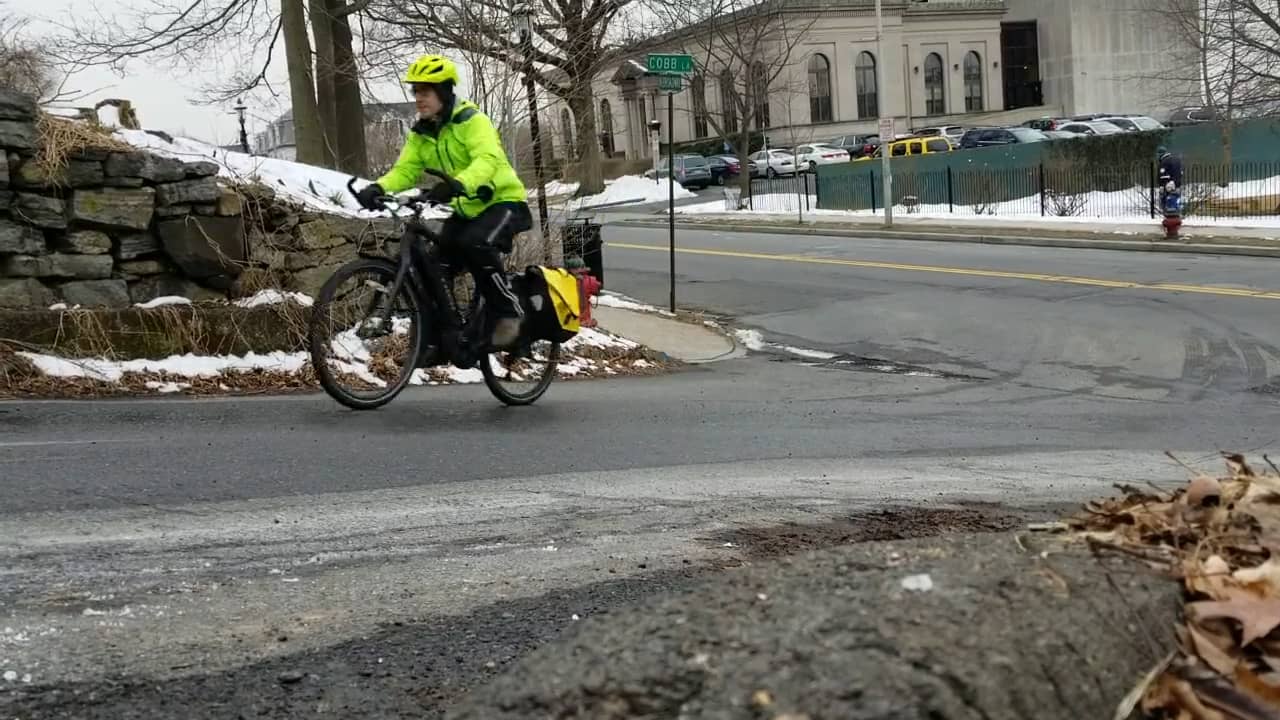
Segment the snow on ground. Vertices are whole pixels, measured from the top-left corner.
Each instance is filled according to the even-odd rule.
[[[902,218],[961,219],[1001,222],[1061,224],[1097,224],[1150,225],[1159,221],[1150,217],[1148,188],[1139,187],[1120,191],[1094,191],[1079,195],[1084,204],[1078,215],[1054,216],[1052,200],[1047,206],[1048,216],[1041,216],[1040,194],[982,206],[983,212],[976,212],[973,205],[956,205],[953,212],[948,204],[921,205],[909,214],[903,206],[895,206],[895,215]],[[722,199],[675,208],[678,214],[695,215],[742,215],[794,217],[800,212],[806,217],[838,218],[873,217],[881,214],[883,210],[843,210],[817,209],[817,196],[810,195],[806,206],[803,197],[790,193],[773,193],[753,197],[752,202],[755,210],[728,211]],[[1183,218],[1184,226],[1257,228],[1280,228],[1280,215],[1261,216],[1212,217],[1191,215]],[[1215,197],[1224,200],[1273,195],[1280,184],[1280,177],[1261,180],[1233,183]]]
[[[611,181],[606,181],[606,188],[602,193],[572,200],[563,207],[570,212],[604,206],[619,204],[644,204],[667,200],[669,195],[668,183],[664,180],[656,181],[638,176],[623,176]],[[674,188],[675,199],[679,200],[695,197],[695,195],[677,183]]]
[[[560,196],[571,195],[577,192],[581,183],[571,182],[563,182],[559,180],[552,180],[544,185],[544,192],[546,197],[551,198]],[[537,198],[537,189],[535,187],[528,190],[528,196],[531,201]]]
[[[757,351],[779,350],[802,357],[818,360],[831,360],[839,356],[835,354],[824,351],[766,342],[759,331],[752,329],[735,329],[734,335],[738,342],[750,350]]]
[[[143,303],[136,303],[135,307],[143,309],[150,309],[170,305],[191,305],[192,301],[188,298],[180,296],[162,296]],[[65,303],[62,308],[55,308],[58,309],[65,309]],[[50,309],[56,309],[51,307]]]
[[[308,361],[308,355],[302,352],[288,353],[278,351],[265,354],[249,353],[243,356],[230,355],[220,356],[175,355],[161,360],[139,359],[118,361],[105,359],[69,359],[48,355],[23,351],[16,354],[27,359],[46,376],[74,378],[86,378],[117,383],[127,373],[142,374],[146,373],[165,374],[189,378],[216,377],[226,372],[239,372],[266,370],[291,374],[300,371]]]
[[[291,301],[305,307],[311,307],[314,303],[314,299],[303,293],[282,291],[274,289],[263,289],[251,297],[235,300],[234,304],[240,307],[247,308],[278,304]]]

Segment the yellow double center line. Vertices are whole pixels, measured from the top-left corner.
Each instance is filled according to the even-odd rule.
[[[853,267],[911,272],[920,272],[1065,284],[1122,289],[1147,290],[1262,299],[1280,300],[1280,291],[1220,287],[1172,283],[1146,283],[1054,274],[992,270],[830,258],[798,255],[707,249],[677,248],[676,253],[744,259]],[[669,252],[668,246],[615,242],[609,242],[608,247],[635,250]]]

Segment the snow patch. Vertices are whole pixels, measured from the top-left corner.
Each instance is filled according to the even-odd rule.
[[[148,388],[163,394],[176,393],[191,387],[190,383],[148,381],[144,384]]]
[[[140,359],[120,361],[101,359],[67,359],[43,354],[21,351],[17,353],[28,360],[45,375],[56,377],[85,378],[112,382],[120,380],[125,373],[162,373],[184,377],[216,377],[224,372],[242,372],[265,370],[287,373],[297,373],[305,364],[309,356],[303,352],[288,353],[277,351],[265,354],[249,353],[243,356],[228,355],[220,356],[175,355],[161,360]]]
[[[579,210],[602,206],[620,204],[645,204],[667,200],[669,196],[668,182],[657,181],[638,176],[622,176],[610,182],[602,193],[577,199],[566,206],[573,210]],[[676,200],[692,198],[696,195],[676,183],[674,190],[674,196]]]
[[[764,340],[762,335],[758,330],[742,329],[735,329],[734,334],[738,341],[750,350],[757,351],[763,351],[769,346]]]
[[[243,308],[250,308],[287,302],[293,302],[305,307],[310,307],[314,305],[314,299],[307,295],[297,292],[284,292],[274,289],[264,289],[249,297],[236,300],[234,304]]]
[[[191,305],[192,301],[188,298],[180,296],[162,296],[143,303],[136,303],[135,306],[142,309],[151,309],[169,305]]]
[[[929,574],[917,574],[902,578],[901,582],[901,586],[905,591],[926,592],[933,590],[934,584]]]

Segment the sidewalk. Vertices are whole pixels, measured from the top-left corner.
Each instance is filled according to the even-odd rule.
[[[605,306],[592,307],[592,313],[602,328],[686,363],[697,364],[740,357],[746,353],[729,338],[708,327],[654,314]]]
[[[1098,249],[1280,257],[1280,228],[1235,226],[1223,224],[1182,226],[1178,240],[1165,240],[1158,219],[1148,222],[1068,221],[1049,219],[1040,222],[1024,220],[995,221],[985,218],[950,217],[944,218],[895,214],[893,228],[885,228],[881,216],[808,213],[800,223],[793,216],[735,213],[677,215],[677,226],[686,229],[705,227],[723,231],[933,241]],[[619,224],[642,227],[667,227],[667,219],[658,214],[647,218],[620,220]]]

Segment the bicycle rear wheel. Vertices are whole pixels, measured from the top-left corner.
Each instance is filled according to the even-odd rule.
[[[322,287],[313,309],[308,331],[309,347],[313,367],[323,389],[339,403],[356,410],[373,409],[389,403],[411,380],[416,368],[424,322],[417,298],[406,281],[394,299],[389,296],[397,273],[397,264],[381,258],[361,258],[339,268]]]
[[[519,352],[495,352],[480,360],[479,364],[486,386],[497,399],[510,406],[521,406],[533,404],[544,394],[556,377],[560,352],[560,343],[548,341],[535,341],[530,347]]]

